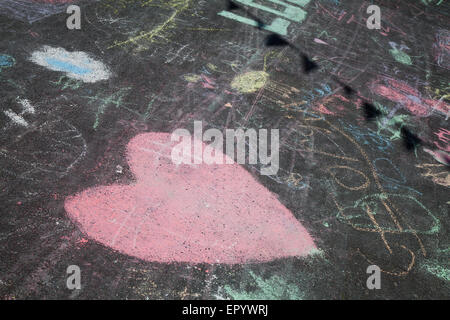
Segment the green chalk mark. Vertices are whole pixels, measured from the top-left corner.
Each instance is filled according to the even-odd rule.
[[[16,88],[22,90],[23,92],[24,88],[20,85],[18,84],[14,81],[10,79],[6,80],[6,82],[10,84]],[[2,81],[4,81],[3,79]]]
[[[279,18],[275,18],[270,25],[264,25],[263,24],[262,29],[282,35],[287,35],[287,29],[290,24],[290,22],[284,19]],[[219,15],[245,24],[247,24],[256,27],[260,26],[259,25],[257,21],[237,15],[231,12],[226,11],[222,11],[217,14]]]
[[[265,24],[261,26],[258,22],[252,19],[240,16],[228,11],[222,11],[218,13],[218,15],[249,25],[256,27],[261,27],[262,29],[283,35],[287,35],[287,29],[290,24],[289,20],[301,23],[306,19],[307,12],[296,6],[291,5],[285,2],[277,0],[268,0],[271,2],[286,7],[283,11],[276,10],[270,7],[256,3],[252,0],[236,0],[236,1],[248,6],[268,12],[279,16],[272,21],[270,25]],[[311,0],[287,0],[291,3],[301,6],[306,6]]]
[[[111,95],[106,98],[101,98],[99,94],[94,97],[86,96],[81,96],[88,99],[89,100],[88,104],[96,103],[100,103],[95,115],[95,121],[93,125],[93,129],[97,129],[98,126],[100,121],[100,117],[110,105],[114,105],[117,108],[121,107],[123,97],[124,93],[130,89],[132,89],[130,87],[126,88],[122,88],[117,92]]]
[[[376,123],[378,127],[377,134],[381,135],[381,131],[386,131],[392,135],[388,138],[391,140],[396,140],[401,138],[401,128],[407,124],[407,120],[409,119],[409,115],[403,115],[395,115],[388,118],[384,118],[379,120],[378,119]],[[379,110],[385,115],[389,114],[387,108],[378,102],[374,102],[374,104],[377,108]]]
[[[52,84],[57,85],[62,85],[61,90],[64,90],[68,88],[73,89],[71,90],[78,89],[83,83],[81,80],[71,79],[65,76],[61,76],[57,82],[53,81],[48,81]],[[68,79],[64,82],[63,84],[63,79]]]
[[[250,271],[250,274],[256,283],[259,288],[254,291],[250,292],[244,291],[246,290],[238,291],[233,289],[228,285],[224,287],[225,292],[229,295],[236,300],[282,300],[280,299],[289,300],[300,300],[304,299],[304,294],[295,285],[286,283],[286,280],[278,276],[273,276],[266,280],[259,277]]]
[[[392,49],[389,51],[396,61],[406,65],[412,65],[412,61],[409,55],[404,52],[397,49]]]
[[[427,263],[422,264],[422,268],[424,269],[435,276],[441,279],[446,281],[450,281],[450,269],[446,267],[442,266],[435,260],[431,260]]]
[[[445,254],[450,253],[450,248],[445,248],[447,249],[438,249],[435,251],[439,253],[443,253]],[[448,201],[447,203],[449,203]]]
[[[144,115],[143,114],[143,119],[146,120],[150,117],[151,109],[152,111],[154,101],[156,100],[157,96],[155,95],[152,100],[148,103],[147,108]]]
[[[271,2],[285,7],[285,11],[279,11],[267,6],[262,5],[257,3],[252,0],[236,0],[236,1],[248,6],[250,6],[267,12],[272,13],[284,18],[297,22],[302,22],[306,16],[306,12],[300,8],[295,6],[290,5],[282,1],[276,0],[268,0]],[[303,3],[297,3],[304,6],[310,2],[308,1],[300,1]]]
[[[428,6],[430,4],[435,5],[433,6],[438,6],[443,3],[444,0],[440,0],[438,3],[433,3],[435,4],[431,3],[436,0],[421,0],[422,3]]]
[[[381,119],[377,121],[378,128],[377,133],[380,134],[383,130],[388,132],[392,135],[388,138],[391,140],[396,140],[401,139],[401,129],[405,124],[406,126],[406,120],[410,117],[407,115],[396,115],[388,120],[386,123],[383,123]]]
[[[313,248],[309,253],[307,259],[310,258],[319,258],[317,257],[325,259],[325,256],[324,251],[323,251],[319,249]]]

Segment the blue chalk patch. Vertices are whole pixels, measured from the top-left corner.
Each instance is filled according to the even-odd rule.
[[[4,54],[0,54],[0,68],[5,67],[10,67],[14,65],[15,63],[15,59],[12,57],[8,55]]]
[[[47,58],[45,59],[47,63],[60,71],[82,75],[93,72],[92,71],[92,70],[76,66],[76,65],[66,62],[52,58]]]

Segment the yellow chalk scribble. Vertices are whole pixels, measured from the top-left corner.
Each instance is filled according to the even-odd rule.
[[[241,93],[252,93],[257,91],[263,87],[266,83],[268,81],[269,75],[266,71],[250,71],[239,75],[234,78],[231,83],[231,87],[235,90]]]
[[[421,174],[424,177],[430,177],[432,181],[436,184],[438,184],[446,187],[450,187],[450,174],[444,165],[438,164],[434,164],[428,163],[430,164],[426,164],[416,165],[416,167],[426,170],[426,172]]]
[[[184,80],[188,81],[186,82],[194,83],[198,82],[201,78],[199,75],[193,74],[187,74],[183,76]]]
[[[130,38],[124,41],[114,41],[114,44],[108,47],[107,49],[132,44],[138,44],[138,42],[144,40],[150,42],[154,42],[156,37],[161,37],[162,33],[168,29],[173,28],[175,24],[175,18],[189,7],[193,0],[173,0],[162,3],[156,3],[152,0],[147,1],[142,3],[142,6],[155,6],[174,9],[173,10],[172,14],[161,24],[155,27],[151,31],[143,32],[138,36]]]

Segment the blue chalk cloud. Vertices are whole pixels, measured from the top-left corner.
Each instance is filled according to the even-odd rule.
[[[92,58],[86,52],[69,52],[62,48],[56,48],[45,46],[43,49],[33,52],[31,59],[35,63],[51,70],[65,73],[68,77],[90,83],[108,79],[110,77],[111,73],[103,63]]]

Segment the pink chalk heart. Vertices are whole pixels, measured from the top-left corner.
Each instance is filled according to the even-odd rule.
[[[255,180],[247,171],[237,164],[173,164],[171,157],[172,147],[178,142],[171,142],[169,133],[145,133],[135,137],[129,142],[127,153],[130,166],[136,177],[135,184],[102,186],[89,189],[66,199],[65,208],[71,218],[78,223],[86,234],[93,239],[120,252],[149,261],[165,262],[212,263],[233,264],[251,262],[262,262],[289,256],[303,256],[309,254],[315,247],[312,239],[305,229],[285,206],[280,203],[276,196]],[[201,142],[202,149],[207,146]]]

